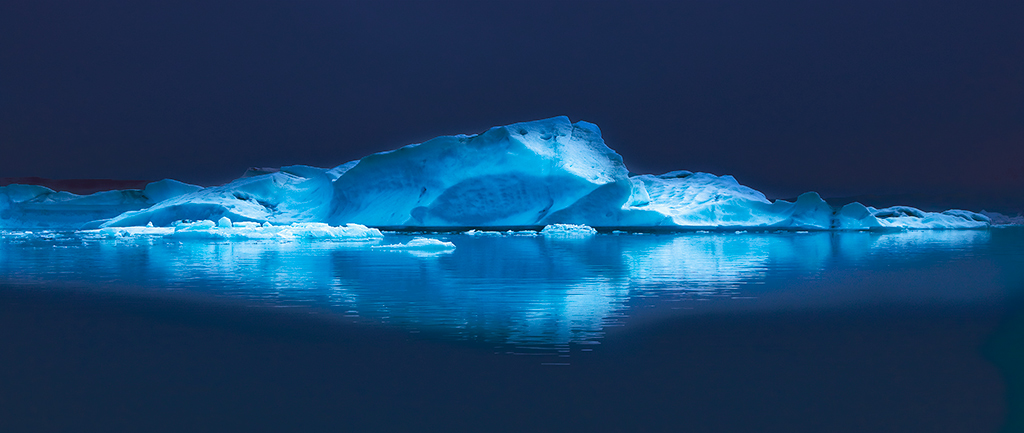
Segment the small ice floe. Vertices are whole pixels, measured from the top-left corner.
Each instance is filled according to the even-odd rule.
[[[180,239],[221,239],[234,240],[267,239],[322,240],[362,240],[379,239],[383,237],[379,230],[356,224],[347,224],[343,226],[333,226],[323,223],[296,223],[285,226],[275,226],[265,222],[261,224],[256,222],[242,222],[234,223],[224,217],[216,224],[209,220],[187,223],[182,223],[175,226],[174,232],[170,237]]]
[[[586,225],[564,224],[553,224],[545,227],[540,233],[547,238],[564,239],[581,239],[596,235],[597,231],[593,228]]]
[[[145,237],[151,237],[166,236],[174,233],[174,227],[153,227],[151,224],[144,227],[109,227],[96,230],[86,230],[81,232],[88,237],[94,237],[110,239]]]
[[[433,252],[442,251],[450,251],[455,249],[455,245],[450,242],[442,241],[438,239],[421,237],[417,237],[404,244],[403,243],[383,245],[378,245],[371,247],[377,249],[399,250],[416,251],[429,251]]]
[[[522,230],[518,231],[508,230],[503,232],[499,231],[492,231],[472,229],[462,233],[469,236],[480,236],[484,237],[489,236],[493,237],[508,236],[539,236],[538,232],[531,230]]]
[[[417,237],[405,243],[372,246],[373,249],[391,251],[400,251],[414,256],[423,258],[436,257],[453,253],[455,249],[455,245],[453,243],[431,238]]]
[[[512,231],[505,232],[481,230],[471,229],[463,234],[470,236],[493,236],[497,237],[499,236],[503,236],[507,234],[512,234]]]

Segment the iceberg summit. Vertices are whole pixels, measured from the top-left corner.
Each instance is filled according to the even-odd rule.
[[[762,193],[738,183],[733,177],[677,171],[659,175],[630,175],[620,155],[605,145],[598,126],[584,121],[573,123],[565,116],[547,119],[496,127],[477,135],[444,136],[329,168],[294,166],[246,172],[246,176],[224,185],[205,188],[168,179],[152,183],[141,190],[106,191],[82,196],[38,186],[14,185],[0,187],[0,229],[98,229],[141,226],[176,227],[185,222],[217,221],[224,225],[298,226],[317,223],[335,227],[353,224],[379,228],[534,227],[563,224],[624,228],[856,230],[895,229],[969,229],[990,227],[989,217],[962,209],[934,213],[903,206],[875,209],[854,202],[835,209],[814,192],[805,193],[793,202],[768,200]]]

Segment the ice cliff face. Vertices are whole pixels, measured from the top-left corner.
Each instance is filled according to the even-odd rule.
[[[177,221],[228,220],[282,225],[298,223],[361,224],[373,227],[536,226],[555,224],[581,224],[610,227],[781,228],[828,230],[981,228],[990,225],[989,218],[976,213],[956,210],[934,214],[907,207],[876,209],[853,203],[835,210],[815,193],[806,193],[793,202],[769,201],[762,193],[740,184],[732,177],[680,171],[659,175],[630,176],[619,155],[606,146],[596,125],[585,122],[572,123],[565,116],[498,127],[477,135],[447,136],[373,155],[329,169],[304,166],[251,170],[242,178],[222,186],[202,188],[169,180],[153,183],[144,190],[109,191],[82,197],[33,186],[14,185],[0,188],[0,228],[97,228],[153,225],[166,227]]]

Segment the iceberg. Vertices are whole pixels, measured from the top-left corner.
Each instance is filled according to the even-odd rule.
[[[939,213],[931,212],[925,212],[909,206],[895,206],[881,209],[867,208],[878,221],[882,227],[899,228],[926,229],[984,228],[991,225],[991,219],[985,215],[969,211],[953,209]]]
[[[41,186],[14,184],[0,187],[0,228],[35,229],[79,229],[91,224],[97,227],[104,221],[134,210],[144,209],[173,198],[201,190],[200,186],[188,184],[170,179],[166,179],[147,184],[144,189],[137,189],[102,191],[87,195],[80,195],[62,191],[57,191]]]
[[[747,229],[836,230],[973,229],[993,226],[988,215],[962,210],[927,212],[904,206],[877,209],[854,202],[835,209],[813,191],[799,196],[794,202],[767,199],[765,195],[728,176],[679,171],[658,175],[629,173],[620,155],[606,145],[596,124],[581,121],[574,123],[564,116],[491,128],[481,134],[445,136],[372,155],[328,169],[298,165],[279,168],[249,168],[243,177],[224,185],[205,188],[170,180],[151,183],[143,190],[109,191],[83,196],[27,185],[0,186],[0,229],[99,229],[152,226],[156,228],[175,227],[173,236],[223,238],[265,236],[317,232],[331,238],[331,230],[351,224],[381,228],[520,228],[561,227],[566,224],[611,228]],[[544,236],[553,236],[556,231],[545,229]],[[175,222],[194,221],[185,227]]]

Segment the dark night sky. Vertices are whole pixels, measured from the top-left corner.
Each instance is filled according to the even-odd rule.
[[[440,135],[480,132],[492,126],[564,114],[599,124],[607,141],[637,173],[683,169],[735,175],[741,182],[778,197],[813,189],[828,194],[931,192],[1024,191],[1024,2],[846,1],[769,2],[761,1],[624,2],[602,1],[352,2],[66,1],[4,1],[0,10],[0,177],[178,179],[207,185],[237,178],[247,167],[305,164],[325,167]]]

